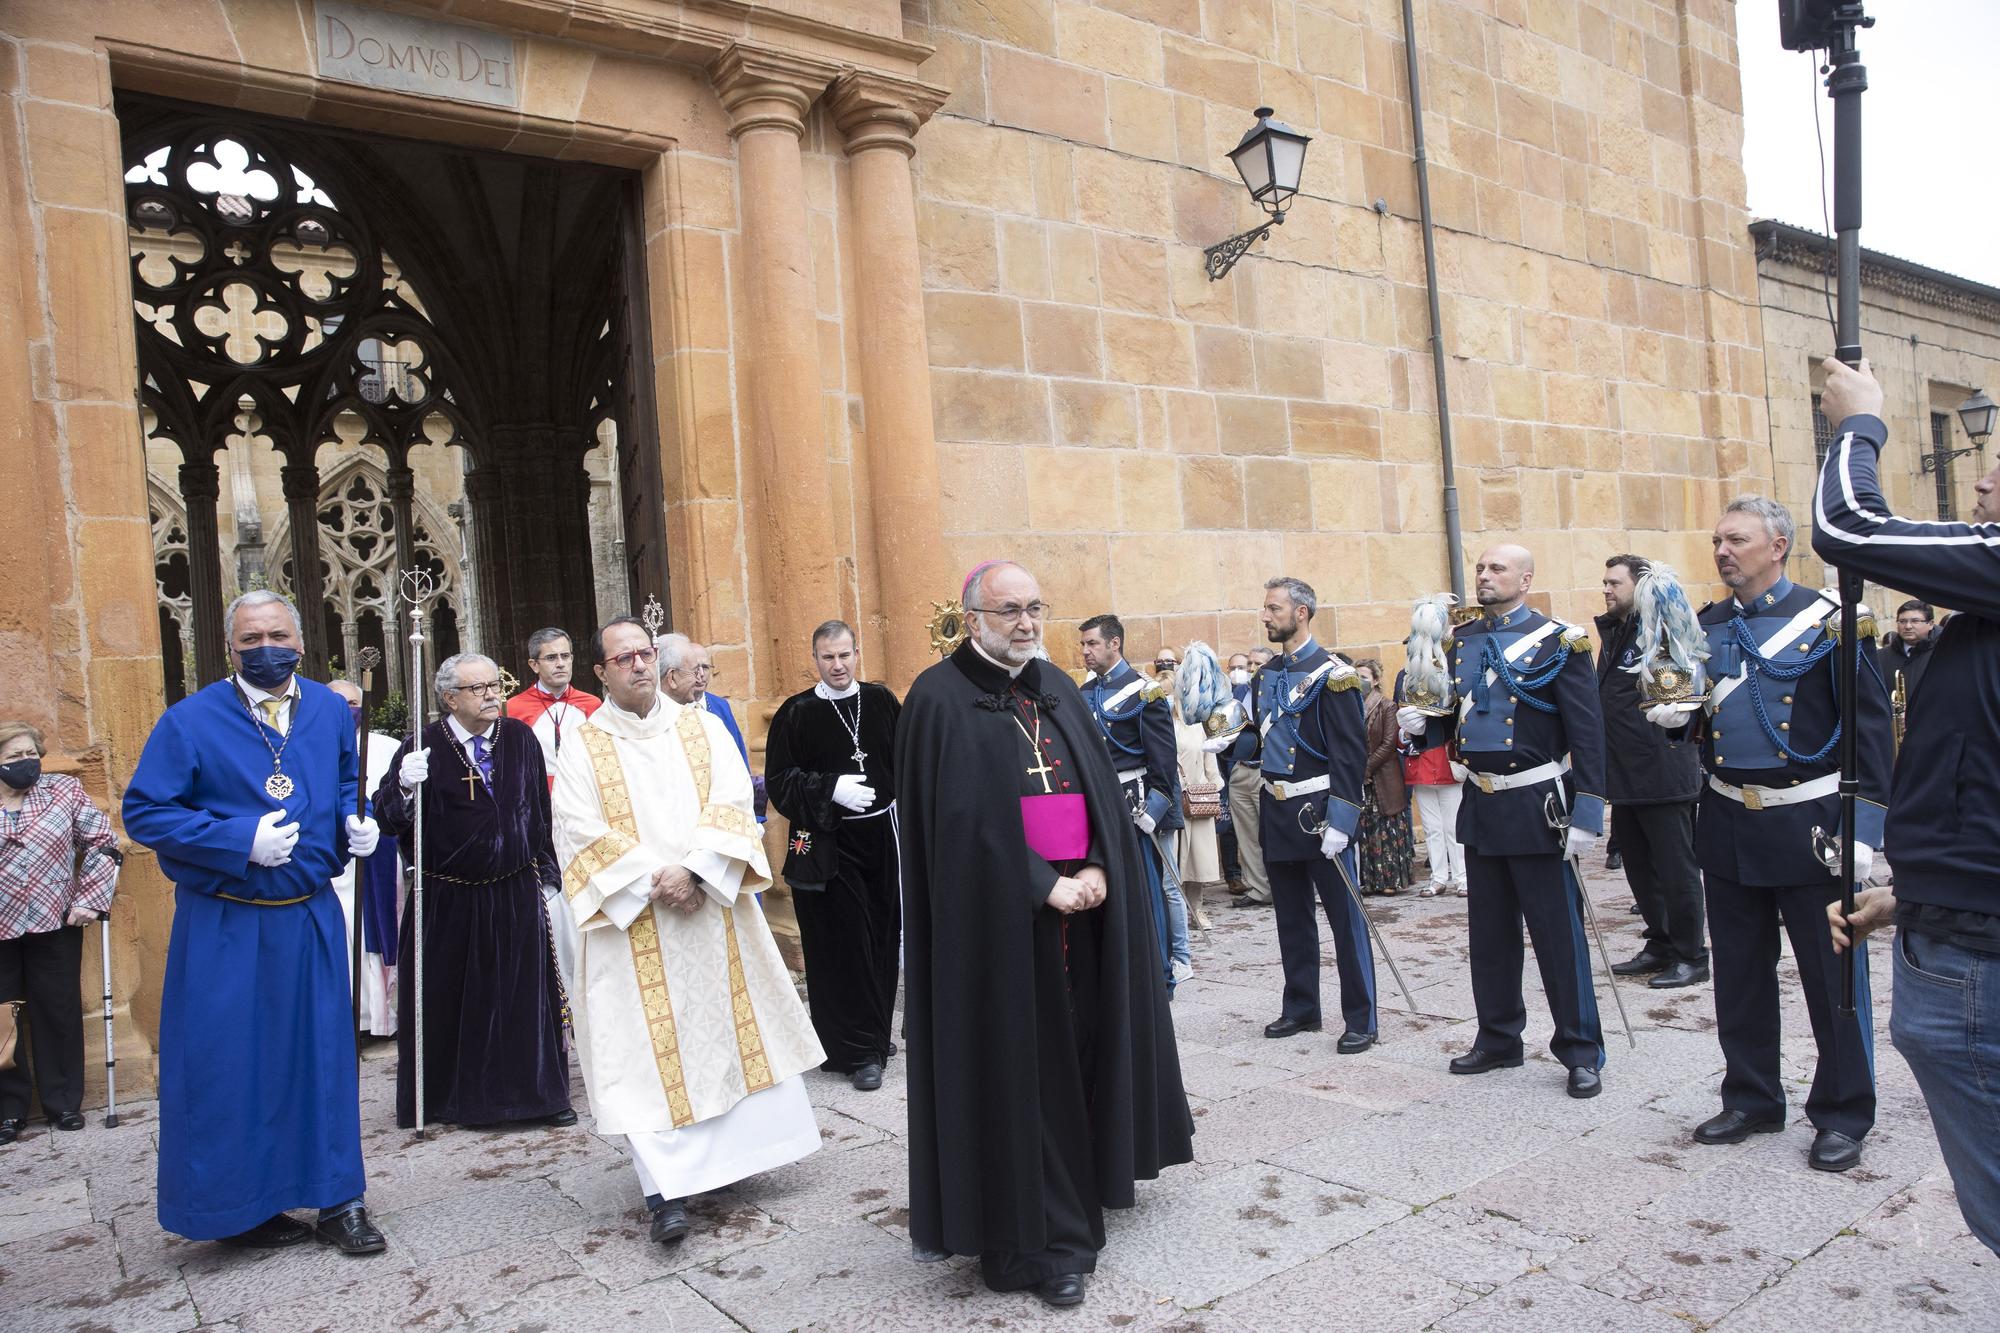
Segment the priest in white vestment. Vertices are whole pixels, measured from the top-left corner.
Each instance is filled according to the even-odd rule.
[[[396,1036],[398,1018],[390,998],[388,970],[382,952],[363,949],[360,972],[360,1022],[363,1030],[376,1037]],[[372,731],[365,733],[365,748],[361,757],[366,790],[372,792],[377,788],[400,743],[397,738]],[[355,925],[354,914],[358,907],[355,880],[356,861],[349,859],[330,883],[343,911],[351,949]],[[329,686],[347,702],[352,712],[364,704],[360,688],[347,680],[334,680]],[[379,846],[375,854],[397,860],[400,872],[400,858],[393,845]]]
[[[576,1043],[598,1133],[627,1135],[652,1217],[652,1239],[671,1244],[686,1236],[685,1199],[800,1159],[821,1143],[801,1075],[825,1058],[754,895],[772,882],[752,804],[751,775],[717,717],[679,704],[658,688],[657,648],[638,619],[611,620],[594,638],[593,659],[608,696],[559,755],[553,797],[555,846],[563,868],[563,893],[580,934],[579,987],[570,995]]]

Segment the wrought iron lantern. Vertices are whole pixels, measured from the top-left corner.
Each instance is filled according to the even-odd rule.
[[[1299,189],[1306,149],[1311,138],[1272,118],[1274,109],[1260,106],[1255,112],[1257,120],[1229,156],[1254,200],[1268,215],[1267,222],[1205,249],[1205,268],[1211,282],[1223,277],[1255,242],[1269,234],[1272,227],[1284,223],[1287,208]]]

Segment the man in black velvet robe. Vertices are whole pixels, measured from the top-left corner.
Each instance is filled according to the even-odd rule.
[[[1104,1239],[1102,1208],[1134,1205],[1134,1182],[1191,1158],[1192,1119],[1184,1094],[1135,829],[1082,696],[1068,677],[1037,657],[1048,612],[1033,576],[1016,564],[999,562],[977,567],[962,590],[970,639],[915,681],[898,722],[896,758],[905,898],[905,968],[912,1238],[920,1257],[978,1254],[992,1290],[1034,1289],[1050,1305],[1077,1305]]]
[[[406,863],[414,865],[413,824],[419,785],[424,815],[423,1036],[426,1121],[471,1125],[527,1120],[574,1124],[561,1015],[562,995],[543,903],[543,886],[561,880],[551,840],[549,786],[540,743],[524,723],[501,717],[502,695],[497,666],[485,656],[461,653],[440,664],[436,684],[446,716],[424,729],[420,748],[405,740],[373,800],[382,829],[400,838]],[[401,1127],[415,1127],[415,911],[404,913],[400,940],[397,1119]]]
[[[783,875],[790,888],[805,958],[810,1014],[826,1056],[822,1070],[848,1075],[855,1089],[873,1091],[881,1086],[884,1065],[893,1049],[890,1037],[898,968],[900,878],[897,853],[892,744],[900,704],[890,689],[858,680],[858,652],[852,627],[835,619],[817,628],[811,645],[819,684],[788,699],[775,713],[767,736],[765,768],[770,799],[791,823]]]

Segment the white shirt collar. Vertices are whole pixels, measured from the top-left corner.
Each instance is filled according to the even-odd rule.
[[[844,690],[836,691],[831,689],[822,681],[813,686],[815,692],[819,697],[829,700],[852,698],[858,694],[859,688],[859,680],[853,680]]]
[[[974,649],[976,653],[994,667],[1003,671],[1012,679],[1017,678],[1025,668],[1025,664],[1014,666],[998,661],[985,651],[975,638],[967,640]]]
[[[543,695],[552,699],[558,699],[561,697],[551,690],[541,681],[537,679],[534,684],[534,688],[542,693]],[[564,692],[566,693],[569,687],[566,686]]]
[[[299,687],[296,675],[288,679],[285,691],[280,694],[275,694],[253,685],[239,675],[233,678],[237,685],[254,705],[273,698],[282,698],[288,700],[296,700],[299,696]]]
[[[462,747],[469,747],[474,734],[460,724],[455,715],[447,714],[445,719],[457,743]],[[493,728],[489,727],[486,733],[482,733],[489,741],[493,739]]]

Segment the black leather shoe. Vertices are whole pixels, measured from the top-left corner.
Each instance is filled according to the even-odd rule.
[[[1831,1172],[1843,1172],[1857,1165],[1862,1156],[1862,1143],[1837,1131],[1822,1129],[1817,1132],[1808,1156],[1808,1163],[1815,1170]]]
[[[1613,851],[1607,854],[1606,863],[1607,870],[1615,872],[1623,869],[1624,860],[1621,852]]]
[[[541,1123],[551,1127],[567,1127],[576,1125],[578,1121],[577,1112],[571,1107],[541,1118]]]
[[[1061,1274],[1043,1281],[1036,1286],[1036,1294],[1044,1303],[1052,1307],[1062,1308],[1080,1305],[1084,1299],[1084,1283],[1081,1275]]]
[[[652,1212],[650,1235],[651,1241],[664,1245],[672,1245],[681,1242],[691,1230],[687,1217],[684,1198],[669,1201]]]
[[[1367,1033],[1346,1032],[1338,1039],[1336,1047],[1338,1053],[1344,1055],[1360,1053],[1374,1045],[1377,1039],[1375,1034]]]
[[[386,1238],[368,1219],[364,1208],[356,1207],[318,1223],[314,1231],[319,1241],[331,1245],[350,1256],[363,1256],[379,1253],[386,1249]]]
[[[82,1131],[86,1126],[86,1119],[80,1111],[71,1111],[49,1117],[49,1122],[54,1129],[67,1132]]]
[[[883,1072],[881,1065],[872,1062],[863,1065],[851,1075],[851,1086],[857,1090],[870,1091],[877,1090],[882,1086]]]
[[[1602,1090],[1601,1076],[1597,1071],[1581,1067],[1571,1067],[1567,1077],[1567,1093],[1571,1098],[1586,1099],[1596,1097]]]
[[[1736,1110],[1725,1110],[1694,1128],[1692,1136],[1697,1143],[1714,1146],[1742,1142],[1752,1134],[1780,1132],[1784,1127],[1784,1120],[1756,1119]]]
[[[1522,1067],[1524,1058],[1521,1054],[1507,1056],[1476,1048],[1466,1054],[1452,1059],[1448,1067],[1452,1074],[1469,1075],[1480,1074],[1494,1069]]]
[[[1615,976],[1636,976],[1659,972],[1670,967],[1671,961],[1668,957],[1643,949],[1639,954],[1623,962],[1612,964],[1611,971]]]
[[[220,1243],[240,1248],[261,1249],[274,1249],[294,1246],[312,1239],[314,1232],[312,1228],[288,1215],[281,1213],[246,1231],[233,1236],[222,1238]]]
[[[1710,980],[1710,970],[1708,966],[1682,962],[1676,962],[1651,978],[1647,984],[1652,989],[1672,989],[1700,984]]]
[[[1285,1038],[1304,1032],[1319,1032],[1323,1026],[1320,1019],[1295,1019],[1282,1017],[1266,1026],[1263,1034],[1268,1038]]]
[[[19,1138],[24,1127],[24,1120],[17,1118],[0,1119],[0,1145],[11,1144]]]

